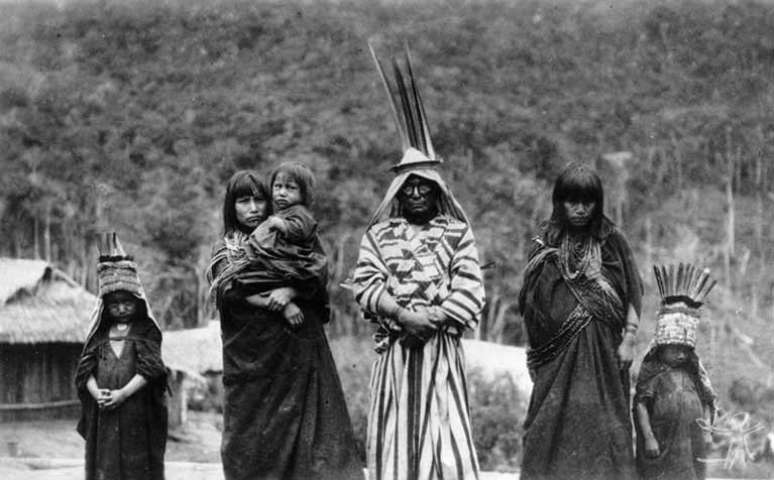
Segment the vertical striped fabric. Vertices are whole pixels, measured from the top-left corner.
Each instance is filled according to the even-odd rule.
[[[367,441],[369,480],[478,479],[478,464],[471,433],[463,354],[459,339],[463,330],[476,327],[484,302],[484,291],[475,243],[468,224],[442,215],[413,231],[404,219],[395,218],[375,225],[364,236],[354,277],[355,295],[364,312],[378,324],[381,335],[377,334],[377,350],[382,351],[374,366],[371,381],[371,400]],[[380,295],[385,292],[391,294],[402,307],[413,309],[424,306],[440,306],[450,320],[449,325],[438,332],[421,348],[410,349],[396,341],[401,327],[393,321],[375,316]]]

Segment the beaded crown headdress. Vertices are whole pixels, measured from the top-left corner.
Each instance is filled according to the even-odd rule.
[[[100,297],[118,291],[127,291],[143,298],[144,292],[138,274],[137,266],[132,256],[126,254],[115,232],[99,233],[97,244],[99,255],[97,270]]]
[[[434,167],[442,164],[442,159],[438,157],[433,146],[426,114],[416,82],[413,71],[409,49],[405,46],[404,61],[405,65],[402,69],[397,59],[393,57],[391,61],[394,80],[390,81],[382,65],[375,52],[373,45],[369,41],[369,48],[388,97],[390,107],[401,141],[403,155],[399,163],[393,166],[392,170],[399,174],[407,169],[422,167]]]
[[[709,269],[699,269],[693,265],[680,263],[679,265],[654,265],[654,272],[662,304],[658,314],[656,332],[654,341],[656,345],[671,344],[678,344],[695,347],[697,330],[700,317],[700,309],[706,297],[715,285],[717,281],[711,279]]]

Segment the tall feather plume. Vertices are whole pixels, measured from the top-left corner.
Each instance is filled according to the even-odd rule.
[[[417,117],[419,121],[420,131],[422,141],[423,151],[430,159],[435,158],[435,151],[431,139],[427,117],[416,82],[412,66],[411,55],[407,44],[404,45],[407,70],[411,85],[415,103],[417,110]]]
[[[408,46],[404,46],[405,54],[404,59],[405,67],[401,66],[396,58],[391,59],[393,79],[389,79],[381,62],[377,56],[373,44],[369,41],[369,48],[388,97],[392,114],[400,134],[403,151],[413,148],[420,152],[432,163],[441,163],[440,159],[436,157],[436,153],[431,140],[429,124],[411,63],[411,56]]]
[[[399,66],[396,59],[392,58],[392,63],[399,96],[404,115],[405,122],[411,146],[422,152],[421,146],[419,143],[417,132],[415,115],[411,104],[411,100]]]
[[[404,151],[411,147],[405,123],[399,113],[395,98],[396,95],[393,88],[388,80],[381,63],[376,55],[375,51],[371,42],[368,42],[369,49],[376,66],[383,85],[387,94],[389,105],[401,139],[402,149]]]

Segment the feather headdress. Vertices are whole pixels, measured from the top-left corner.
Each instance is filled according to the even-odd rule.
[[[389,79],[381,62],[376,55],[373,45],[369,41],[369,48],[386,92],[393,117],[401,140],[403,155],[399,163],[393,166],[392,170],[398,173],[411,168],[438,166],[443,161],[437,156],[432,143],[428,121],[413,71],[409,49],[405,45],[405,65],[402,70],[397,59],[392,57],[391,63],[393,75],[393,82]]]
[[[126,291],[133,295],[144,304],[144,308],[148,318],[160,332],[161,330],[152,312],[138,274],[138,268],[132,256],[126,253],[115,232],[98,233],[97,240],[97,246],[99,254],[97,269],[97,273],[99,288],[99,298],[96,306],[91,316],[91,323],[86,341],[87,345],[96,332],[102,320],[102,314],[105,307],[104,301],[105,295],[119,291]]]
[[[407,46],[405,48],[405,73],[396,59],[392,58],[392,68],[394,76],[394,84],[389,79],[370,41],[369,48],[388,97],[391,112],[400,136],[403,153],[400,162],[391,168],[397,174],[390,185],[384,198],[369,222],[369,227],[387,216],[394,217],[400,216],[400,207],[397,197],[398,191],[410,176],[415,175],[437,184],[441,194],[438,200],[438,213],[452,217],[469,224],[468,218],[440,175],[437,168],[443,161],[436,153],[432,143],[427,117],[419,92],[411,63],[411,56]]]
[[[699,308],[708,294],[716,284],[716,280],[711,280],[709,268],[701,270],[693,265],[680,263],[679,265],[662,265],[653,267],[660,295],[662,299],[662,304],[667,304],[683,302],[694,308]]]
[[[99,233],[97,246],[99,253],[99,261],[97,267],[97,271],[99,286],[99,293],[101,297],[109,293],[121,290],[140,296],[144,295],[143,289],[138,274],[137,266],[132,256],[126,254],[115,232]]]
[[[677,266],[673,265],[654,266],[655,276],[662,302],[662,306],[659,311],[654,342],[656,345],[669,344],[680,344],[695,347],[697,329],[700,317],[700,308],[707,295],[715,285],[716,281],[710,279],[709,269],[701,270],[690,264],[681,263]]]

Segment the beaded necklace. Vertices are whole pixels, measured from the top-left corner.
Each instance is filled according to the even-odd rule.
[[[559,261],[564,277],[570,280],[573,280],[584,274],[589,279],[596,279],[601,273],[601,250],[599,242],[595,241],[591,235],[586,235],[582,237],[568,234],[565,234],[559,249]]]

